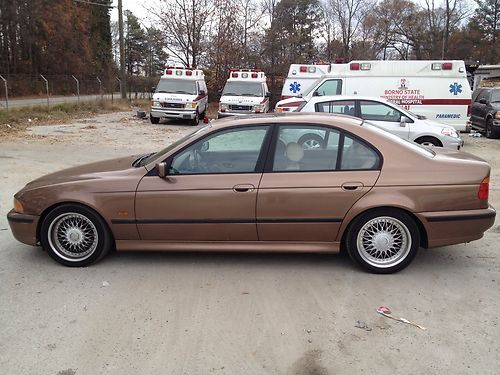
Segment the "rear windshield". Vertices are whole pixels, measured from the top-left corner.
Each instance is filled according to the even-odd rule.
[[[235,96],[247,96],[262,97],[264,96],[262,84],[254,82],[230,82],[228,81],[225,86],[222,95]]]
[[[158,84],[155,93],[172,93],[187,94],[196,95],[197,93],[196,86],[196,82],[191,80],[169,79],[162,78]]]
[[[411,149],[414,151],[419,153],[428,157],[433,157],[436,155],[434,151],[427,147],[405,139],[393,134],[382,128],[374,124],[367,121],[363,121],[363,126],[371,129],[378,133],[382,134],[386,137],[389,138],[395,142]]]

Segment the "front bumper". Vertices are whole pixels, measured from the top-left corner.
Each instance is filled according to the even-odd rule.
[[[155,107],[150,109],[150,114],[152,117],[163,118],[179,119],[190,120],[194,119],[196,116],[196,110],[191,109],[187,109],[165,108],[159,108]]]
[[[40,218],[39,216],[20,213],[12,210],[7,214],[7,219],[12,232],[15,238],[19,241],[26,244],[36,246],[38,241],[37,234],[37,230],[38,222]]]
[[[444,246],[468,242],[482,238],[485,231],[492,227],[495,221],[496,213],[495,209],[490,206],[484,209],[452,211],[428,212],[418,213],[416,215],[424,225],[426,229],[429,248],[433,247]]]
[[[464,140],[461,138],[445,137],[447,138],[443,140],[443,148],[451,149],[456,150],[460,150],[464,145]]]

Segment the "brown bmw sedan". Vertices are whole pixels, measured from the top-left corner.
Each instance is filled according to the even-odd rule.
[[[86,266],[103,257],[113,246],[119,251],[212,251],[337,252],[344,248],[356,262],[372,272],[387,273],[398,271],[410,263],[420,247],[429,248],[478,240],[493,225],[496,212],[488,203],[490,166],[484,161],[465,152],[427,148],[405,141],[361,120],[349,117],[312,114],[293,114],[235,118],[215,121],[156,153],[106,161],[69,169],[46,176],[29,183],[15,195],[14,206],[8,217],[14,236],[23,243],[42,246],[56,261],[68,266]]]

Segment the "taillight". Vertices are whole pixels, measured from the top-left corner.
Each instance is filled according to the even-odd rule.
[[[350,66],[350,70],[360,70],[360,64],[358,63],[351,63]]]
[[[452,70],[452,63],[443,63],[442,65],[442,69],[445,70]]]
[[[471,115],[471,104],[468,104],[467,109],[467,116],[470,117]]]
[[[490,178],[491,177],[487,176],[482,181],[479,186],[478,194],[478,198],[481,200],[488,200],[489,190],[489,184]]]

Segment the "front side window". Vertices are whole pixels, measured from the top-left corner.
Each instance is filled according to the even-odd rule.
[[[316,105],[316,111],[319,112],[331,113],[347,115],[351,116],[355,116],[355,104],[354,100],[347,100],[343,101],[333,101],[318,103]]]
[[[206,137],[196,142],[180,152],[173,157],[170,167],[169,174],[208,174],[231,173],[251,173],[255,171],[261,150],[268,128],[267,126],[255,126],[257,127],[242,128],[225,130]]]
[[[377,102],[369,101],[360,101],[361,118],[365,120],[377,121],[396,122],[401,122],[401,112],[385,104]]]
[[[340,80],[328,80],[324,82],[315,90],[315,91],[313,95],[315,96],[336,95],[340,95],[342,92],[342,81]]]

